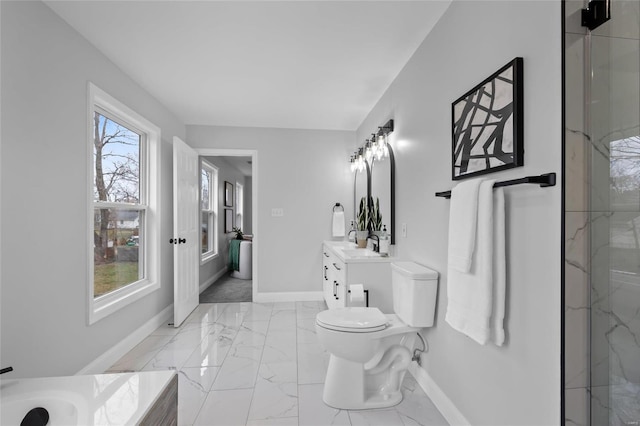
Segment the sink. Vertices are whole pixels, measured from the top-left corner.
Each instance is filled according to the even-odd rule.
[[[362,249],[348,249],[342,250],[342,251],[346,257],[353,258],[364,258],[377,257],[381,257],[381,255],[380,254],[369,249],[364,248]]]

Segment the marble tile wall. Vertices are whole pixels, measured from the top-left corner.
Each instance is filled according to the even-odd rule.
[[[565,159],[566,196],[565,208],[565,425],[618,425],[637,424],[640,419],[640,101],[640,0],[612,0],[612,20],[590,33],[580,25],[580,9],[587,7],[587,0],[565,0]]]

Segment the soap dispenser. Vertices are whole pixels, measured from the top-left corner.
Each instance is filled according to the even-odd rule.
[[[381,234],[379,238],[379,254],[382,256],[388,256],[389,254],[389,239],[387,235],[387,232],[386,225],[383,225],[383,228]]]
[[[356,229],[354,220],[351,220],[350,223],[350,229],[348,233],[348,241],[351,242],[355,243],[356,241],[355,237],[356,235]]]

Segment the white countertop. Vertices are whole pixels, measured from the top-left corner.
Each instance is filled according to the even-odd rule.
[[[358,248],[356,244],[348,241],[324,241],[323,244],[329,248],[338,258],[346,263],[386,263],[398,260],[392,256],[382,256],[370,249],[366,248]]]
[[[0,425],[18,425],[31,408],[43,407],[49,411],[50,419],[48,425],[133,425],[141,421],[176,373],[172,370],[78,376],[0,380]]]

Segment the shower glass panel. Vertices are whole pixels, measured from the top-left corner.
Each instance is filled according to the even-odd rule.
[[[590,315],[588,328],[590,333],[590,425],[624,425],[639,424],[640,418],[640,0],[612,1],[612,19],[587,36],[586,50],[587,82],[587,125],[591,143],[589,174],[590,256]]]

